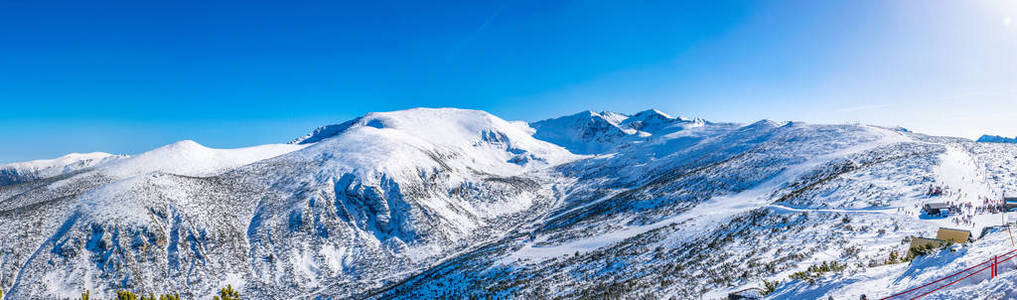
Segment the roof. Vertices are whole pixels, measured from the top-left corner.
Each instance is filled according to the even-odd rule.
[[[1017,202],[1017,197],[1004,197],[1004,201],[1007,202]]]
[[[936,203],[927,203],[923,206],[926,208],[931,209],[945,209],[949,208],[949,204],[940,202]]]
[[[970,234],[970,232],[969,230],[961,229],[952,228],[944,227],[940,227],[939,230],[947,230],[963,232]]]
[[[957,243],[963,243],[968,241],[971,237],[970,231],[966,230],[950,228],[940,227],[937,233],[936,239],[940,239],[947,240]]]

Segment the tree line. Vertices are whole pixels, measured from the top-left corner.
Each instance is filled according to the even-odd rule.
[[[118,290],[114,299],[119,300],[179,300],[180,298],[179,293],[165,294],[161,294],[157,295],[150,292],[147,296],[143,293],[139,294],[131,291],[122,290]],[[234,290],[231,285],[226,285],[228,286],[219,290],[219,295],[213,296],[213,300],[240,300],[242,299],[238,291]],[[87,290],[81,294],[81,300],[93,300],[89,290]],[[3,296],[3,292],[0,289],[0,300]],[[94,299],[99,299],[98,297]]]

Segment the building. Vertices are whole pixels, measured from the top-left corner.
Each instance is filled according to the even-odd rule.
[[[941,240],[950,241],[957,243],[963,243],[968,241],[971,236],[971,232],[967,230],[956,229],[950,228],[940,227],[937,233],[937,239]]]
[[[971,232],[967,230],[939,227],[936,238],[914,237],[911,238],[910,249],[932,248],[938,248],[948,243],[966,243],[971,237]]]
[[[1017,208],[1017,197],[1004,197],[1004,201],[1005,209],[1006,210],[1008,211],[1012,209]]]
[[[931,215],[938,215],[942,213],[949,213],[949,208],[950,208],[949,204],[945,203],[938,202],[936,203],[927,203],[923,206],[923,210],[926,214]]]

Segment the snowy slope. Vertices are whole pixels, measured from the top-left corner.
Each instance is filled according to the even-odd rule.
[[[731,291],[762,286],[763,280],[782,281],[773,297],[786,299],[858,297],[860,290],[843,288],[859,280],[849,276],[882,264],[891,251],[906,252],[906,237],[934,235],[939,226],[969,228],[977,233],[999,217],[979,211],[978,204],[955,217],[940,219],[921,219],[917,207],[928,201],[976,202],[985,197],[999,197],[991,192],[1012,188],[1013,174],[984,175],[1008,162],[990,156],[1006,156],[1004,149],[983,149],[988,146],[961,139],[930,137],[897,129],[852,125],[818,125],[762,121],[750,125],[706,124],[617,149],[611,155],[586,159],[559,167],[560,172],[580,180],[570,186],[561,206],[538,224],[511,232],[504,240],[433,268],[423,277],[412,277],[374,295],[382,297],[413,298],[441,295],[513,295],[531,298],[632,296],[722,299]],[[841,277],[827,274],[818,284],[788,279],[789,274],[828,262],[850,265]],[[866,284],[888,290],[899,287],[882,276]],[[926,193],[930,186],[948,187],[949,193],[931,198]]]
[[[113,287],[184,291],[191,296],[204,296],[230,280],[242,282],[246,292],[259,298],[325,291],[339,296],[381,284],[383,279],[411,271],[497,234],[497,229],[518,225],[554,204],[553,179],[529,174],[577,158],[562,147],[534,139],[527,124],[507,122],[484,112],[453,109],[419,109],[366,115],[338,134],[302,144],[260,146],[240,149],[210,149],[189,141],[179,142],[126,159],[87,169],[70,177],[13,186],[0,192],[0,232],[7,236],[20,235],[32,237],[4,241],[3,248],[13,251],[3,261],[0,281],[11,296],[54,295],[66,297],[81,289],[110,292]],[[139,269],[161,271],[138,273]]]
[[[61,171],[73,168],[77,165],[94,165],[94,162],[100,161],[115,156],[108,153],[95,152],[91,153],[72,153],[55,159],[41,160],[0,165],[0,168],[6,168],[30,171],[38,171],[54,169]]]
[[[917,284],[1009,248],[999,230],[991,228],[983,239],[907,263],[884,264],[890,252],[906,252],[909,236],[931,236],[941,226],[968,229],[977,235],[1002,221],[986,205],[1017,186],[1017,145],[929,136],[893,128],[764,121],[747,124],[711,122],[649,110],[633,114],[587,112],[531,123],[509,122],[480,110],[420,109],[369,114],[343,123],[323,126],[291,143],[216,150],[186,140],[130,157],[98,155],[19,164],[8,168],[39,173],[0,188],[0,285],[10,298],[72,297],[85,288],[106,296],[121,288],[148,291],[180,291],[184,297],[206,297],[228,282],[250,298],[420,298],[486,296],[509,298],[723,298],[731,291],[762,286],[763,281],[780,281],[771,297],[781,299],[874,297]],[[934,297],[996,296],[1012,286],[1002,281],[973,281]],[[790,274],[833,261],[847,267],[809,280],[788,278]],[[920,206],[928,202],[948,202],[957,206],[954,216],[942,218],[921,215]]]
[[[601,154],[613,152],[618,148],[689,129],[712,125],[701,119],[693,119],[682,117],[673,117],[656,109],[650,109],[630,115],[613,112],[601,112],[585,111],[577,114],[535,122],[529,124],[536,130],[534,137],[548,141],[564,147],[575,153],[582,154]],[[722,126],[731,124],[717,124]]]
[[[617,124],[624,116],[617,114],[598,113],[590,111],[586,111],[576,114],[532,123],[531,126],[536,130],[535,137],[564,147],[575,153],[584,154],[591,154],[600,153],[611,149],[620,143],[624,142],[629,136],[635,134],[635,130],[625,130]]]
[[[353,170],[375,170],[382,172],[410,169],[418,167],[446,167],[462,171],[469,169],[505,176],[515,175],[527,170],[561,163],[573,159],[573,155],[561,147],[533,138],[530,133],[531,129],[522,124],[507,122],[485,112],[454,109],[414,109],[405,111],[382,113],[373,113],[343,124],[343,129],[330,138],[312,135],[313,139],[303,139],[301,143],[312,140],[321,141],[306,151],[300,152],[303,159],[312,159],[327,151],[344,156],[334,159],[342,163],[337,168]],[[434,161],[433,155],[451,158],[443,160],[446,165],[426,164]],[[327,132],[328,126],[314,132]]]
[[[0,186],[15,184],[39,179],[43,179],[69,173],[101,164],[126,158],[127,156],[96,152],[91,153],[73,153],[54,159],[5,164],[0,166]]]
[[[99,171],[105,175],[120,178],[125,178],[158,171],[177,175],[192,176],[209,176],[257,161],[277,156],[304,148],[300,145],[273,144],[234,149],[219,149],[209,148],[190,140],[184,140],[106,165],[100,167]]]

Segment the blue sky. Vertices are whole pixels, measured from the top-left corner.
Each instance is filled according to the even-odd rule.
[[[177,1],[161,3],[89,1],[0,1],[0,142],[0,162],[49,158],[73,152],[137,153],[182,139],[192,139],[210,147],[237,147],[289,141],[320,125],[335,123],[372,111],[389,111],[421,106],[483,109],[507,119],[532,121],[589,109],[633,112],[652,107],[671,113],[722,121],[748,122],[763,119],[832,123],[857,122],[882,125],[900,125],[919,132],[973,138],[983,133],[1017,136],[1017,1],[916,1],[453,1],[440,3],[429,1],[247,1],[239,2]]]

